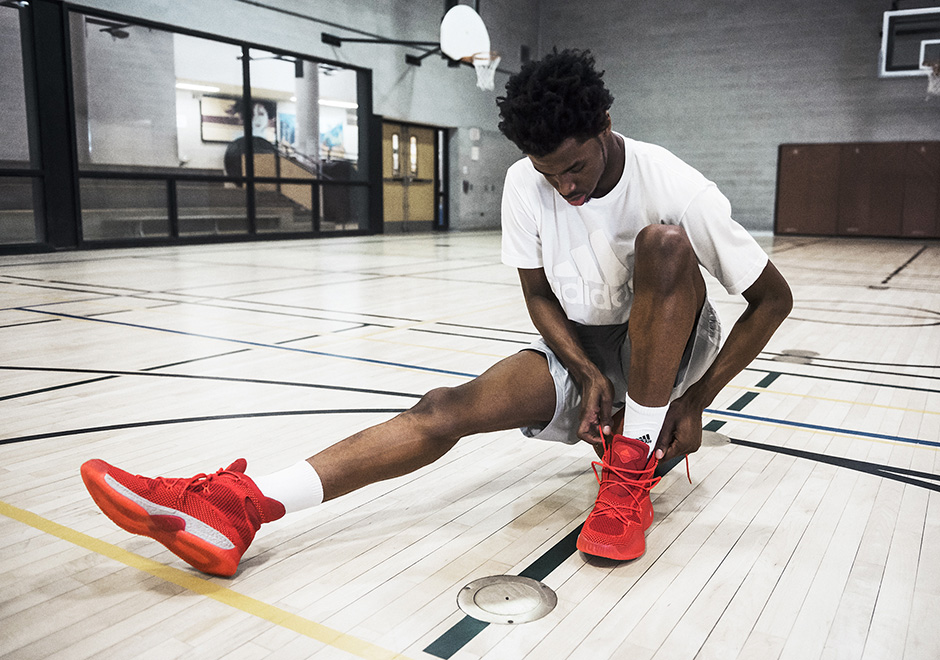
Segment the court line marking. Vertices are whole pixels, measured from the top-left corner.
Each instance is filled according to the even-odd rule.
[[[344,391],[363,394],[374,394],[417,399],[421,398],[421,394],[360,388],[294,381],[279,381],[263,379],[178,373],[162,373],[154,371],[204,359],[210,359],[218,356],[210,356],[181,362],[151,367],[137,371],[108,369],[86,369],[78,368],[0,365],[0,370],[87,374],[101,374],[104,378],[80,381],[52,387],[0,397],[0,401],[48,391],[87,384],[121,376],[137,377],[136,376],[214,381]],[[940,410],[919,409],[872,403],[860,404],[856,401],[762,388],[758,385],[753,387],[729,384],[726,389],[765,393],[773,395],[855,405],[863,405],[867,407],[918,413],[928,415],[940,415]],[[780,375],[794,376],[794,374],[781,373]],[[224,353],[220,356],[230,355],[232,353]]]
[[[121,326],[154,331],[225,342],[248,346],[293,352],[380,365],[398,368],[469,378],[474,378],[476,374],[394,362],[383,360],[345,355],[323,351],[319,351],[225,337],[177,330],[91,317],[20,307],[16,310],[77,320],[104,323]]]
[[[140,421],[94,427],[70,429],[26,436],[0,439],[0,445],[45,439],[152,426],[237,419],[332,414],[398,414],[404,410],[399,408],[369,408],[367,409],[343,409],[270,411],[247,413],[237,413],[186,418]],[[936,449],[940,447],[940,442],[826,426],[745,414],[732,411],[706,408],[704,414],[711,417],[730,418],[758,424],[818,431],[846,437],[853,437],[878,442],[887,442],[919,445]]]
[[[344,651],[365,660],[409,660],[407,656],[378,646],[220,585],[213,581],[141,556],[91,536],[82,533],[0,500],[0,514],[45,533],[153,576],[246,613],[324,644]]]
[[[876,408],[906,412],[911,412],[929,415],[940,415],[940,410],[931,410],[872,403],[863,403],[846,399],[839,399],[795,392],[788,392],[780,390],[760,389],[753,387],[734,385],[725,385],[726,389],[746,390],[750,392],[789,397],[798,397],[811,400],[854,405],[863,405],[867,408]]]
[[[9,444],[92,433],[97,433],[169,425],[258,418],[319,415],[350,414],[354,415],[371,414],[385,414],[394,415],[405,411],[401,408],[358,408],[350,409],[302,410],[237,413],[180,418],[119,423],[92,427],[88,427],[8,438],[0,438],[0,446]]]
[[[896,442],[919,445],[935,448],[940,448],[940,442],[862,431],[798,422],[733,412],[706,408],[704,414],[715,417],[728,417],[755,423],[824,432],[842,436],[861,438],[887,442]]]

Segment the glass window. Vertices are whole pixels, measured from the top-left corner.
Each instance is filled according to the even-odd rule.
[[[190,181],[179,181],[177,187],[179,236],[200,235],[243,234],[248,232],[245,188],[236,188],[219,181],[194,182]]]
[[[292,232],[313,230],[313,201],[316,189],[303,181],[328,180],[352,180],[360,177],[355,71],[264,50],[252,49],[250,53],[252,159],[256,193],[256,227],[258,232]]]
[[[391,138],[392,150],[391,154],[392,158],[392,176],[397,177],[401,175],[400,158],[400,134],[396,132],[392,134]]]
[[[205,174],[223,175],[226,147],[242,131],[235,102],[242,94],[241,47],[118,21],[72,13],[70,29],[79,164],[83,170],[159,171],[184,169]]]
[[[366,163],[360,162],[357,88],[358,71],[276,52],[234,45],[145,26],[115,18],[103,18],[76,11],[70,12],[69,23],[83,237],[87,240],[238,234],[302,233],[355,230],[368,229],[368,195]],[[251,104],[246,102],[243,63],[248,58]],[[352,186],[320,186],[330,181],[357,182]],[[404,142],[401,146],[401,168],[407,167]]]
[[[257,233],[296,232],[311,232],[313,228],[313,204],[315,184],[293,183],[259,183],[255,185],[256,227]]]
[[[326,233],[331,232],[367,230],[369,225],[368,216],[368,188],[360,185],[337,185],[323,184],[321,192],[319,231]]]
[[[13,244],[41,242],[44,238],[42,231],[44,224],[41,214],[42,205],[40,201],[41,182],[38,178],[24,177],[0,177],[0,244]]]
[[[3,138],[0,142],[0,166],[23,168],[39,165],[31,155],[26,91],[24,81],[24,66],[21,37],[21,22],[26,20],[26,10],[5,5],[0,5],[0,62],[4,62],[0,69],[0,114],[3,118]]]
[[[80,193],[82,216],[82,233],[85,240],[127,239],[150,237],[166,237],[170,235],[168,208],[167,184],[163,181],[147,181],[86,178],[80,180]]]
[[[418,141],[416,136],[412,135],[410,138],[410,154],[409,167],[411,176],[417,178],[418,172]]]
[[[323,178],[329,180],[364,180],[365,172],[359,161],[359,141],[357,87],[357,75],[354,70],[315,62],[289,55],[254,49],[250,52],[251,64],[252,124],[253,144],[266,151],[272,145],[280,163],[276,171],[263,167],[255,169],[256,176],[278,176],[284,178]]]
[[[359,147],[357,76],[355,71],[325,64],[319,64],[319,110],[320,156],[323,162],[322,169],[324,180],[365,180],[366,174],[365,164],[360,162]]]

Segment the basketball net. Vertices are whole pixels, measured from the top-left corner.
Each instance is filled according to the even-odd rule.
[[[494,90],[495,73],[501,60],[500,56],[494,51],[475,53],[471,58],[472,63],[476,71],[478,88],[482,90]]]
[[[927,93],[928,97],[934,96],[935,97],[940,96],[940,62],[935,62],[928,70],[928,82]]]

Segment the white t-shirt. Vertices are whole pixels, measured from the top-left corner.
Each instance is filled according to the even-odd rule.
[[[754,240],[731,216],[730,203],[711,181],[664,148],[623,137],[626,159],[623,175],[612,191],[577,208],[567,203],[525,157],[511,166],[507,172],[502,200],[502,262],[523,269],[543,268],[553,291],[570,320],[586,325],[612,325],[626,322],[631,311],[635,237],[644,226],[661,223],[681,226],[688,236],[700,264],[732,294],[742,293],[759,277],[767,262],[767,256]]]

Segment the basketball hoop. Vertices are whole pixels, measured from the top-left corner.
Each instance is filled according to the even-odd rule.
[[[493,51],[487,51],[474,54],[470,59],[476,71],[477,77],[477,87],[482,90],[494,90],[494,85],[495,73],[501,60],[499,54]]]
[[[488,31],[484,23],[476,11],[467,5],[457,4],[446,13],[442,20],[440,31],[441,51],[449,58],[455,61],[459,60],[473,65],[476,71],[478,88],[485,90],[493,90],[496,69],[500,61],[500,56],[491,49]]]

